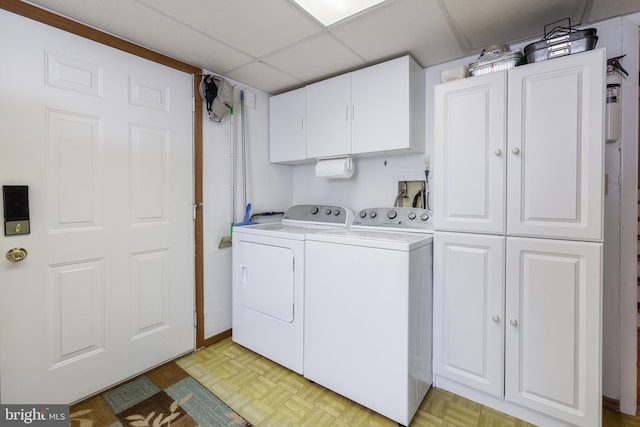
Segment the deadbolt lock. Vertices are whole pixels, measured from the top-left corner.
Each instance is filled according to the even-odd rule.
[[[11,262],[19,262],[23,260],[27,257],[28,253],[26,249],[22,248],[11,248],[6,254],[6,258]]]

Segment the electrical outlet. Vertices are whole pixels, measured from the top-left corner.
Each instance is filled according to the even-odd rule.
[[[245,89],[244,94],[244,102],[246,107],[249,108],[255,109],[256,107],[256,93],[254,92],[246,91]]]

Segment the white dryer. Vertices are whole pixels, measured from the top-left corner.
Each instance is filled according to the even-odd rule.
[[[377,208],[362,210],[356,214],[349,230],[325,231],[309,235],[306,239],[304,376],[403,425],[408,425],[432,383],[432,222],[429,211],[415,208]]]
[[[280,222],[237,227],[233,229],[232,251],[232,340],[298,373],[303,374],[304,271],[305,238],[310,233],[332,229],[345,229],[354,215],[349,209],[339,206],[313,205],[295,205],[288,209]]]

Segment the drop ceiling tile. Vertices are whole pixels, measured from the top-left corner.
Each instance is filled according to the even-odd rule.
[[[615,16],[626,15],[640,11],[640,1],[636,0],[599,0],[593,2],[588,22],[594,22],[606,19]]]
[[[304,82],[277,70],[265,63],[258,61],[245,65],[226,73],[226,76],[232,79],[243,83],[271,94],[279,93],[294,88],[303,86]]]
[[[142,4],[128,0],[111,0],[107,2],[100,0],[83,0],[82,3],[87,7],[78,7],[77,0],[34,0],[34,4],[53,9],[64,15],[137,44],[198,67],[221,73],[251,61],[251,57],[188,27],[162,14],[154,13]]]
[[[400,0],[382,6],[368,13],[330,28],[331,33],[341,40],[370,63],[407,53],[411,54],[423,68],[465,55],[454,34],[450,29],[446,18],[439,6],[439,2],[428,0]]]
[[[334,38],[331,34],[324,33],[319,36],[307,39],[290,47],[263,58],[263,61],[300,79],[309,82],[345,71],[364,66],[366,62]]]
[[[183,1],[167,0],[135,0],[147,5],[151,8],[186,24],[194,29],[248,54],[257,57],[273,52],[300,39],[322,30],[322,27],[302,12],[284,0],[232,0],[189,0],[187,8]]]
[[[544,26],[565,17],[571,17],[571,25],[579,25],[586,6],[587,0],[541,0],[531,1],[495,0],[483,0],[482,7],[477,7],[477,0],[443,0],[444,5],[466,48],[471,52],[480,50],[486,46],[498,43],[512,43],[526,39],[540,37],[544,32]]]

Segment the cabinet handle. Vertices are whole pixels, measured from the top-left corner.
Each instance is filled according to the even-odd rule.
[[[351,116],[352,121],[356,120],[355,119],[355,105],[352,105],[352,109]]]
[[[304,117],[302,117],[301,120],[301,130],[304,130]]]
[[[518,325],[518,321],[515,319],[511,319],[509,323],[513,326],[517,326]]]
[[[516,155],[519,154],[520,151],[519,148],[515,147],[512,149],[512,153]]]
[[[502,152],[502,150],[498,148],[494,150],[494,154],[497,156],[501,156]]]
[[[348,123],[349,120],[349,106],[346,106],[346,110],[345,119]]]
[[[493,321],[497,323],[500,321],[500,317],[497,315],[493,315],[492,318]]]

